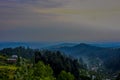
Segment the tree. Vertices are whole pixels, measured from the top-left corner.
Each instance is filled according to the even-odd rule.
[[[53,71],[49,65],[46,65],[42,62],[41,61],[36,64],[34,65],[36,66],[32,66],[29,64],[28,66],[28,62],[27,64],[23,58],[21,61],[20,59],[20,66],[16,71],[16,73],[14,79],[17,80],[55,80],[55,78],[53,76]]]
[[[54,72],[54,76],[57,77],[63,69],[64,71],[69,72],[74,75],[76,80],[79,80],[79,74],[80,76],[79,71],[79,69],[84,69],[83,65],[80,64],[78,60],[79,59],[72,59],[66,55],[63,54],[58,51],[53,51],[55,52],[49,51],[39,51],[35,53],[35,63],[39,63],[37,62],[42,61],[46,64],[50,64],[50,65]]]
[[[34,74],[33,75],[35,76],[35,80],[55,80],[55,78],[53,76],[53,71],[49,65],[45,65],[44,63],[40,61],[40,62],[37,63],[34,68]]]
[[[20,66],[20,55],[18,53],[18,56],[16,64],[18,66]]]
[[[20,58],[19,66],[20,65],[19,68],[17,69],[14,77],[15,80],[34,80],[34,76],[33,76],[33,69],[30,69],[30,67],[28,67],[27,63],[25,61],[24,59]],[[31,68],[32,68],[32,67]]]
[[[74,75],[72,75],[69,71],[67,74],[67,72],[63,70],[62,72],[61,70],[61,72],[58,76],[57,80],[74,80],[74,78],[75,80]]]

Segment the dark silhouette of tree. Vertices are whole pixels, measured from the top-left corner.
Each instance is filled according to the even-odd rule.
[[[42,61],[46,64],[50,64],[50,65],[54,72],[54,76],[56,76],[57,77],[63,69],[64,71],[72,73],[72,74],[75,76],[76,80],[80,79],[79,78],[80,73],[79,75],[79,69],[83,69],[85,68],[81,65],[80,65],[78,60],[76,59],[72,59],[65,55],[60,53],[59,51],[54,52],[48,51],[43,51],[39,52],[35,52],[35,63],[36,63],[40,61]]]

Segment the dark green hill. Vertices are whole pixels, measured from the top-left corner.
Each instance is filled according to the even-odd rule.
[[[120,70],[120,48],[108,48],[93,46],[88,44],[82,43],[77,45],[76,45],[72,47],[66,47],[56,48],[56,49],[54,48],[53,50],[58,50],[69,55],[71,55],[77,58],[81,57],[82,58],[85,60],[92,61],[92,62],[96,62],[96,59],[99,59],[106,68],[107,69],[111,72],[114,72]],[[87,59],[84,59],[85,58]]]

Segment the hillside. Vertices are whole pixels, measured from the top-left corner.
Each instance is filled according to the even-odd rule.
[[[75,62],[71,62],[73,59],[80,60],[82,66],[83,66],[87,69],[84,69],[88,72],[89,71],[99,72],[100,74],[101,75],[109,78],[114,78],[115,75],[119,73],[120,69],[120,48],[118,48],[100,47],[88,44],[82,43],[78,44],[73,46],[73,44],[64,44],[69,46],[61,46],[61,45],[57,47],[53,46],[51,48],[43,49],[32,49],[28,47],[27,48],[25,47],[5,48],[0,50],[0,57],[2,66],[4,66],[5,62],[5,60],[8,58],[3,56],[9,56],[7,57],[14,55],[18,55],[26,59],[31,61],[35,55],[34,55],[36,52],[37,50],[38,54],[36,57],[36,59],[41,60],[47,65],[49,63],[54,71],[58,71],[58,69],[60,69],[60,71],[55,73],[58,74],[59,74],[62,69],[64,70],[65,69],[68,71],[72,69],[73,65],[71,65]],[[70,57],[70,59],[68,58],[66,57]],[[72,74],[74,71],[73,69]],[[66,62],[67,60],[68,62],[68,63]],[[83,70],[82,74],[84,72]],[[40,54],[39,52],[40,50]],[[63,58],[62,56],[63,54]],[[63,66],[64,64],[64,68]],[[69,64],[69,68],[68,66]],[[56,69],[55,67],[56,65]],[[58,68],[59,66],[60,68]],[[95,74],[97,74],[96,72]],[[55,61],[57,62],[54,62]]]
[[[106,47],[108,48],[103,47],[99,47],[88,44],[83,43],[70,47],[66,47],[54,48],[51,50],[58,50],[66,54],[74,56],[75,58],[79,58],[81,57],[87,64],[93,62],[93,63],[97,61],[96,59],[99,59],[100,65],[101,63],[104,67],[105,65],[105,68],[112,72],[112,71],[116,71],[120,70],[120,63],[119,65],[120,57],[120,48],[112,48]]]

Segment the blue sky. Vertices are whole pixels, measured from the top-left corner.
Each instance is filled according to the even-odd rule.
[[[119,38],[120,30],[120,0],[0,0],[0,41],[26,41],[24,42],[31,41],[45,41],[49,42],[64,41],[74,42],[79,41],[87,41],[92,42],[96,41],[101,42],[109,41],[112,42],[116,42],[120,41],[120,36]]]

